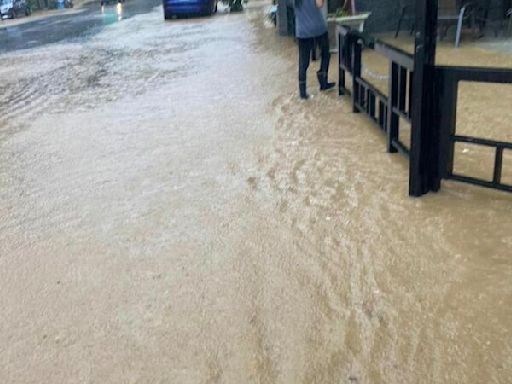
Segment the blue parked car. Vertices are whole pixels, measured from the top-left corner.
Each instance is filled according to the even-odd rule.
[[[166,20],[170,19],[174,16],[203,15],[207,15],[209,16],[216,12],[217,12],[217,0],[163,0],[164,15]]]

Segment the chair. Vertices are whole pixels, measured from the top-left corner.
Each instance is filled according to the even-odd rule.
[[[502,0],[501,16],[503,17],[502,22],[502,29],[507,31],[506,32],[509,37],[512,29],[512,0]],[[495,31],[495,35],[497,35],[497,31]]]
[[[458,47],[460,44],[462,29],[465,24],[476,26],[475,13],[477,8],[473,2],[461,0],[439,0],[438,22],[439,34],[441,39],[445,37],[450,27],[456,26],[455,46]],[[414,8],[406,3],[405,1],[401,0],[400,3],[400,15],[395,34],[395,38],[398,36],[403,22],[407,20],[411,22],[410,34],[412,34],[415,28],[415,19]]]
[[[507,27],[507,34],[510,36],[512,28],[512,8],[511,8],[506,11]]]
[[[476,19],[482,37],[484,30],[492,29],[496,38],[501,30],[503,32],[506,31],[510,35],[510,30],[512,18],[512,0],[503,0],[500,8],[496,3],[491,9],[491,3],[487,0],[479,0],[477,4]]]
[[[460,43],[463,25],[468,24],[476,28],[476,19],[475,14],[476,8],[475,3],[470,1],[454,0],[439,0],[438,26],[440,31],[440,37],[441,39],[445,37],[449,28],[452,26],[456,26],[455,47],[459,47]]]
[[[414,10],[413,6],[410,6],[409,3],[404,0],[400,0],[399,3],[400,16],[398,21],[396,30],[395,34],[395,38],[397,38],[401,29],[403,21],[409,22],[410,26],[409,32],[411,36],[414,32],[415,26],[415,17]]]

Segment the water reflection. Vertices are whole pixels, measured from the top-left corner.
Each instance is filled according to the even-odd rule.
[[[124,16],[124,8],[122,3],[117,3],[115,8],[115,12],[113,12],[111,7],[107,7],[106,5],[102,5],[101,8],[101,13],[104,17],[104,23],[105,25],[109,25],[122,20]]]
[[[121,21],[123,17],[123,7],[122,3],[118,3],[116,7],[116,9],[118,17],[118,21]]]

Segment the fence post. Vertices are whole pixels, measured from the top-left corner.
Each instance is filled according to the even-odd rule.
[[[353,113],[359,113],[359,109],[355,105],[360,102],[361,98],[360,92],[361,88],[359,83],[357,81],[361,75],[361,62],[362,48],[360,43],[357,37],[351,36],[348,38],[353,39],[350,44],[353,50],[352,53],[352,76],[353,108]]]
[[[342,69],[343,61],[346,60],[346,50],[347,52],[345,38],[342,34],[337,31],[338,37],[338,67],[339,71],[338,88],[338,92],[339,96],[344,95],[345,93],[345,79],[346,75],[344,69]]]
[[[402,113],[406,114],[407,110],[406,108],[407,88],[408,87],[407,80],[407,73],[408,73],[407,69],[401,66],[399,68],[399,74],[398,97],[398,108]]]
[[[416,25],[415,48],[412,101],[410,166],[409,177],[409,195],[414,196],[420,196],[430,191],[435,190],[434,179],[437,172],[437,166],[431,161],[439,144],[434,141],[436,137],[433,117],[434,111],[434,89],[435,61],[437,30],[438,0],[416,0]]]
[[[436,120],[438,127],[439,142],[438,171],[438,185],[440,185],[440,179],[444,178],[451,175],[453,171],[454,157],[454,147],[453,136],[455,135],[458,91],[458,81],[444,68],[438,68],[436,71],[436,88],[435,92],[437,99]]]
[[[397,150],[393,144],[393,141],[398,140],[399,130],[399,116],[394,112],[394,108],[398,106],[398,82],[399,66],[394,62],[390,61],[390,70],[388,85],[388,108],[386,129],[387,137],[387,149],[388,153],[396,153]]]

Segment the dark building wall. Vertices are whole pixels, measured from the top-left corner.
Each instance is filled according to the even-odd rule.
[[[292,12],[294,1],[292,0],[278,0],[277,26],[280,35],[284,36],[289,35],[295,35],[294,27],[295,29],[293,10]]]
[[[507,9],[510,9],[512,6],[512,1],[510,0],[491,0],[491,5],[490,16],[494,18],[501,17],[506,13]]]
[[[357,0],[356,5],[358,12],[364,12],[368,11],[372,13],[365,27],[368,32],[377,32],[393,30],[396,26],[399,16],[400,2],[397,0]]]

